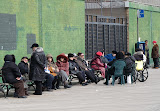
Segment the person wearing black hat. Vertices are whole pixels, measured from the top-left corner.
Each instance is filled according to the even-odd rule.
[[[35,82],[36,86],[36,89],[34,95],[42,95],[42,81],[44,81],[45,77],[45,70],[44,72],[45,64],[45,60],[46,60],[44,52],[42,47],[39,47],[39,45],[35,43],[31,46],[31,47],[33,51],[33,52],[31,56],[30,70],[29,75],[29,79]]]
[[[83,75],[83,71],[80,71],[80,67],[78,65],[75,61],[74,59],[74,55],[70,53],[68,54],[69,62],[69,70],[70,74],[72,74],[76,75],[79,80],[80,84],[82,84],[82,86],[88,85],[89,84],[85,83],[85,75]]]

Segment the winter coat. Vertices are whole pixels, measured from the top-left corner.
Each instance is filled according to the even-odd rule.
[[[29,71],[28,66],[28,64],[23,61],[21,61],[18,65],[19,68],[22,75],[24,74],[28,74],[28,69]]]
[[[69,60],[69,70],[70,74],[78,74],[76,73],[80,72],[80,68],[76,62],[74,61],[76,60],[71,61],[73,60]]]
[[[135,65],[135,60],[134,56],[129,56],[131,57],[126,57],[124,60],[126,64],[125,71],[124,69],[125,73],[131,73],[133,69],[133,68]]]
[[[44,70],[45,66],[45,62],[46,58],[45,60],[45,55],[43,51],[43,48],[39,47],[37,48],[36,49],[32,54],[31,59],[30,69],[29,78],[29,79],[35,81],[43,81],[45,79],[45,75],[46,75]]]
[[[146,57],[143,53],[142,51],[137,51],[139,52],[135,52],[134,55],[133,55],[136,60],[137,61],[141,61],[142,60],[145,64],[146,60]]]
[[[98,70],[105,67],[104,63],[102,61],[100,56],[98,56],[94,57],[91,61],[91,67],[96,70]]]
[[[63,54],[59,54],[61,55],[57,56],[57,60],[56,64],[61,72],[61,70],[62,70],[66,72],[68,76],[69,74],[69,67],[68,58]],[[63,63],[62,61],[61,63],[60,59],[61,57],[65,58]]]
[[[159,46],[157,44],[153,46],[152,51],[151,57],[154,58],[159,58]]]
[[[21,74],[18,67],[13,61],[13,56],[11,55],[6,55],[4,59],[5,62],[2,68],[2,72],[4,79],[3,77],[3,82],[13,84],[17,82],[19,81],[15,78],[20,77],[21,77]]]
[[[103,63],[109,63],[108,59],[102,56],[101,55],[101,59]]]
[[[104,55],[105,59],[106,57],[109,62],[113,61],[113,59],[117,58],[115,57],[111,54],[107,54],[105,57]]]
[[[88,68],[86,63],[85,60],[84,60],[79,57],[77,57],[76,63],[77,63],[81,70],[82,71],[83,71],[87,68]]]

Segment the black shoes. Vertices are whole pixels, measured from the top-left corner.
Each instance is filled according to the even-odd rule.
[[[95,83],[97,84],[100,80],[97,76],[95,79]]]
[[[65,89],[70,88],[72,87],[68,85],[65,85],[64,87]]]
[[[85,82],[86,83],[82,83],[82,86],[85,86],[89,84]]]
[[[19,96],[21,97],[17,97],[20,98],[27,98],[27,96]]]
[[[41,95],[43,94],[32,93],[35,95]]]

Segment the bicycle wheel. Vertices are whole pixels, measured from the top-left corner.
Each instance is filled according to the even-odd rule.
[[[145,69],[141,71],[139,71],[138,76],[138,80],[141,82],[143,82],[147,80],[148,76],[148,71],[145,67]]]

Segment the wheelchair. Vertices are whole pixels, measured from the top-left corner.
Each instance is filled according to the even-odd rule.
[[[137,79],[139,82],[145,82],[148,78],[148,71],[146,66],[144,62],[143,64],[143,61],[135,61],[135,67],[136,65],[135,70],[135,79],[134,81],[135,83]]]

